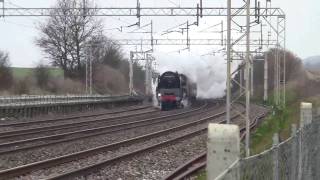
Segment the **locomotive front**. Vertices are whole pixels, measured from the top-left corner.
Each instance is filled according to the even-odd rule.
[[[165,110],[177,107],[179,107],[182,99],[182,95],[180,79],[179,74],[175,72],[168,71],[164,73],[158,78],[158,85],[156,89],[157,98],[158,102],[161,107],[162,110]]]

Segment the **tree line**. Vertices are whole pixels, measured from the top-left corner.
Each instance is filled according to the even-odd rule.
[[[35,44],[42,50],[51,67],[56,67],[62,69],[65,79],[70,79],[84,83],[85,79],[86,63],[91,59],[93,66],[95,90],[99,93],[104,93],[105,86],[97,83],[107,83],[111,86],[115,86],[102,80],[103,78],[112,80],[113,79],[119,78],[117,72],[105,66],[115,69],[121,73],[123,77],[121,80],[125,81],[129,81],[129,63],[119,45],[105,34],[103,21],[95,16],[92,16],[98,11],[86,11],[84,7],[96,7],[92,0],[87,0],[84,5],[82,0],[57,0],[50,17],[38,25],[39,35],[35,40]],[[1,61],[0,68],[0,82],[11,82],[6,79],[13,79],[9,66],[10,66],[8,53],[0,52],[0,57]],[[48,88],[49,79],[48,66],[39,64],[35,71],[36,80],[39,87],[44,89]],[[144,70],[138,63],[134,63],[134,83],[143,88]],[[2,83],[1,88],[7,89],[11,84],[6,85]],[[60,16],[56,16],[53,14],[60,14]]]

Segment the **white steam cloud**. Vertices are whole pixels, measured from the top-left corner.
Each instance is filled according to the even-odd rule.
[[[198,91],[198,98],[217,98],[221,97],[225,95],[226,79],[226,65],[224,60],[222,57],[208,56],[195,56],[194,53],[188,52],[184,52],[180,54],[171,54],[155,53],[155,56],[159,65],[158,70],[161,73],[168,71],[177,71],[186,75],[191,79],[197,83]]]

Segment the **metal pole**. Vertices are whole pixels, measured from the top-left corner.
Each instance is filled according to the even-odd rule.
[[[279,47],[279,18],[277,18],[277,36],[276,40],[277,38],[276,51],[276,85],[277,97],[276,104],[279,105],[280,103],[281,94],[280,93],[280,63],[279,52],[280,54]]]
[[[89,61],[90,73],[90,80],[89,78],[90,82],[90,95],[92,95],[92,91],[93,87],[92,89],[93,83],[93,73],[92,68],[93,70],[92,65],[92,50],[91,52],[90,50],[91,54]]]
[[[154,94],[152,92],[152,72],[153,72],[152,68],[153,70],[152,65],[153,60],[151,60],[149,66],[149,84],[150,82],[149,86],[150,85],[149,87],[150,95]]]
[[[151,48],[153,53],[154,47],[154,43],[153,45],[154,40],[153,33],[153,21],[151,21]]]
[[[278,95],[279,97],[278,92],[278,45],[277,43],[276,45],[274,57],[274,100],[276,105],[278,105]],[[278,43],[278,39],[277,42]]]
[[[149,60],[148,56],[146,59],[145,72],[145,90],[146,96],[149,96],[149,71],[148,73],[149,69],[148,64]]]
[[[227,83],[226,81],[227,88],[226,86],[227,91],[226,98],[226,116],[227,124],[230,124],[231,104],[231,22],[232,18],[231,13],[231,0],[228,0],[227,9]]]
[[[86,94],[88,94],[88,59],[86,59],[86,77],[85,81],[87,82],[85,82]],[[83,0],[83,17],[85,20],[86,16],[86,0]],[[90,50],[89,49],[90,52],[89,53],[92,51]],[[90,58],[89,56],[88,58]]]
[[[149,86],[149,90],[148,88],[149,92],[149,96],[153,95],[152,94],[152,60],[151,58],[148,64],[148,74],[149,72],[148,77],[149,78],[148,80]]]
[[[149,95],[151,95],[151,82],[152,84],[151,79],[151,64],[152,62],[151,59],[148,65],[148,69],[149,75],[148,74],[149,81],[148,79],[149,87]]]
[[[85,89],[87,95],[88,93],[88,57],[86,60],[86,71],[85,84]]]
[[[243,75],[244,75],[243,71],[243,67],[242,66],[239,70],[240,76],[240,84],[239,88],[240,86],[239,92],[240,90],[240,97],[242,95],[243,87],[243,79],[244,81]]]
[[[254,72],[253,67],[253,60],[251,57],[250,64],[250,77],[251,75],[250,82],[250,91],[252,98],[253,96],[254,84],[253,80],[254,82],[254,76],[253,72],[254,74],[253,70]]]
[[[265,52],[264,63],[264,101],[266,102],[268,99],[268,54],[269,53]]]
[[[224,25],[222,20],[221,23],[221,46],[224,46]]]
[[[189,21],[187,21],[187,47],[190,52],[190,47],[189,34]]]
[[[129,94],[132,95],[133,95],[133,52],[130,52],[129,68]]]
[[[284,68],[283,87],[283,105],[285,108],[286,104],[286,19],[284,19],[284,58],[283,56],[284,65],[283,63]]]
[[[250,116],[250,80],[249,72],[250,64],[250,0],[247,0],[247,17],[246,28],[247,34],[246,38],[247,42],[246,49],[246,61],[245,65],[246,69],[246,74],[244,75],[248,78],[245,79],[247,79],[245,83],[246,83],[246,112],[245,116],[246,122],[246,140],[245,138],[246,145],[245,143],[246,149],[246,155],[247,157],[250,156]]]
[[[277,78],[277,74],[276,72],[277,68],[276,57],[277,59],[276,54],[277,49],[275,49],[274,56],[273,54],[274,58],[274,65],[273,63],[274,69],[274,83],[273,81],[274,85],[274,89],[273,87],[274,95],[274,101],[276,105],[277,103],[277,88],[276,90],[277,86],[277,82],[276,84]],[[275,47],[277,48],[277,46]]]

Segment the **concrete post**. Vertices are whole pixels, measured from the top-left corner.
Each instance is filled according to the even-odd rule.
[[[312,122],[312,104],[310,103],[302,102],[300,106],[300,133],[298,138],[299,144],[299,152],[298,171],[298,180],[302,180],[303,179],[302,172],[303,174],[302,170],[303,162],[305,154],[304,149],[303,141],[304,137],[304,127]],[[307,163],[308,162],[306,162],[303,163]]]
[[[297,126],[296,124],[292,124],[291,133],[291,138],[294,138],[292,139],[291,152],[292,150],[291,158],[292,162],[291,160],[291,165],[290,169],[291,167],[290,173],[291,171],[289,179],[292,180],[296,180],[296,173],[297,157],[297,148],[298,150],[297,141]]]
[[[235,125],[210,124],[209,125],[208,130],[207,153],[207,180],[213,180],[218,176],[233,163],[240,158],[240,145],[239,126]]]
[[[273,137],[273,145],[274,149],[273,158],[273,180],[279,180],[279,151],[278,147],[279,141],[279,137],[278,133],[275,133]]]
[[[312,121],[312,103],[302,102],[300,106],[300,128],[305,126],[306,125],[310,124]]]

